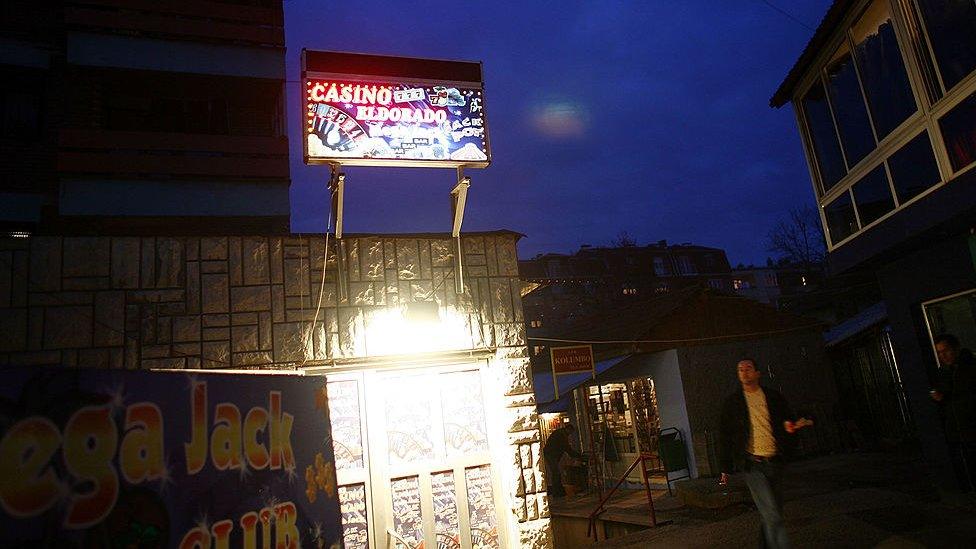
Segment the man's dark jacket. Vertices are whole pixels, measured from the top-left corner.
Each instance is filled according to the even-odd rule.
[[[730,473],[734,470],[744,470],[746,454],[746,448],[750,434],[751,426],[748,408],[742,388],[727,396],[723,404],[719,432],[719,464],[721,472]],[[793,420],[793,414],[788,404],[779,392],[763,386],[772,429],[777,447],[777,456],[787,460],[792,454],[794,447],[794,437],[785,431],[784,422]]]
[[[571,457],[580,458],[580,453],[574,450],[570,443],[570,429],[566,427],[560,427],[550,433],[543,450],[544,457],[548,460],[558,462],[564,453],[568,453]]]
[[[947,439],[952,443],[963,443],[972,444],[976,443],[976,361],[969,350],[963,349],[954,365],[944,366],[939,373],[939,379],[934,388],[944,394],[943,399],[940,404],[943,412]]]

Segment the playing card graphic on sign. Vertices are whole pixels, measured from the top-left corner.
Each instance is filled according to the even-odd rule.
[[[411,64],[422,60],[321,52],[303,52],[304,118],[303,145],[307,164],[332,163],[355,165],[458,166],[485,167],[491,161],[479,64],[440,61],[416,65]],[[466,72],[456,74],[454,65],[460,65]],[[365,63],[363,59],[386,64],[379,66]],[[469,70],[472,65],[477,67],[476,75]],[[474,82],[456,78],[476,78]],[[430,66],[443,68],[431,72]]]

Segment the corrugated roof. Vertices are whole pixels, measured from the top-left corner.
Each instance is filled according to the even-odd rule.
[[[847,319],[831,329],[824,334],[825,343],[829,347],[839,344],[880,323],[887,320],[887,310],[884,302],[879,302]]]
[[[699,286],[692,286],[649,297],[638,298],[628,303],[616,303],[611,307],[603,307],[585,312],[579,319],[568,327],[560,327],[558,333],[547,333],[542,330],[530,330],[530,337],[555,337],[569,339],[600,340],[628,340],[639,339],[671,313],[696,298],[707,290]]]
[[[586,341],[632,341],[645,339],[660,326],[676,338],[757,337],[753,333],[807,327],[813,328],[820,324],[817,320],[782,311],[744,297],[728,295],[710,288],[695,285],[648,297],[610,304],[594,304],[579,311],[575,321],[545,328],[528,330],[528,339],[547,338]],[[712,317],[705,322],[689,322],[687,311],[697,303]]]

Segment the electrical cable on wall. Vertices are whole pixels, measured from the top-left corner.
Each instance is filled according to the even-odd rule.
[[[327,261],[329,250],[329,236],[332,229],[332,225],[333,213],[330,208],[324,240],[323,256],[322,273],[318,298],[314,314],[305,339],[303,359],[299,367],[304,367],[309,358],[309,354],[308,350],[311,343],[317,319],[321,309],[322,299],[324,292],[324,286],[326,277]],[[310,274],[312,269],[311,258],[311,248],[309,243],[310,269]]]

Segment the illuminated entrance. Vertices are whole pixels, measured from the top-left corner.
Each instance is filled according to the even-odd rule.
[[[613,383],[586,385],[576,390],[574,396],[578,407],[583,409],[580,417],[586,418],[583,444],[592,456],[589,465],[591,483],[613,483],[641,453],[656,454],[658,450],[658,438],[661,427],[653,378],[637,377]],[[640,469],[634,469],[628,477],[629,482],[642,483]]]
[[[329,375],[329,403],[346,548],[494,548],[503,546],[504,537],[498,471],[492,467],[488,433],[491,419],[485,413],[482,362],[448,367],[357,372]]]

